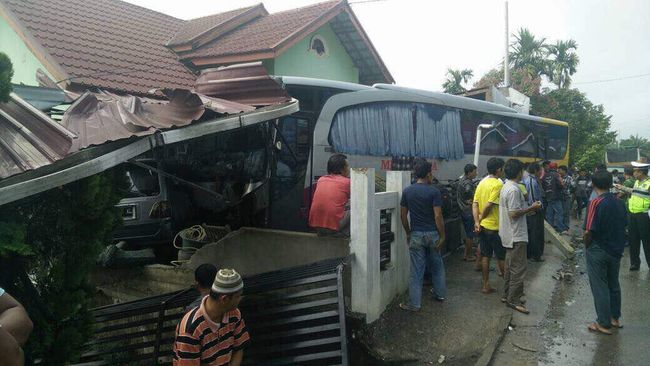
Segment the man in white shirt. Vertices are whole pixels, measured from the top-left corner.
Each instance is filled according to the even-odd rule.
[[[503,302],[513,309],[525,314],[529,313],[521,299],[524,291],[523,281],[526,274],[528,233],[526,215],[540,209],[542,203],[538,201],[528,206],[519,185],[523,172],[523,163],[515,159],[510,159],[505,163],[504,172],[507,180],[501,191],[499,201],[499,235],[506,252],[504,280],[505,280]]]

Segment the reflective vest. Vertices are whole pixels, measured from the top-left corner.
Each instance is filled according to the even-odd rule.
[[[637,180],[634,185],[633,191],[628,203],[629,205],[629,211],[632,213],[640,213],[647,212],[650,208],[650,178],[646,178],[643,182]]]

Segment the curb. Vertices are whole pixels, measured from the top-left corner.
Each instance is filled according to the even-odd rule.
[[[513,314],[509,310],[508,314],[501,315],[499,322],[499,327],[503,330],[498,337],[488,344],[477,361],[473,366],[485,366],[489,365],[493,357],[495,352],[499,347],[504,339],[507,332],[507,328],[511,322]]]

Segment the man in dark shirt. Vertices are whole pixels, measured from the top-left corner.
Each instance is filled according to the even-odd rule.
[[[588,327],[589,331],[611,334],[611,327],[621,328],[619,320],[621,313],[621,291],[618,278],[620,266],[620,260],[623,254],[625,243],[625,236],[626,214],[624,204],[609,190],[612,186],[612,174],[604,170],[598,170],[591,179],[597,197],[590,202],[586,216],[584,240],[586,251],[587,272],[597,315],[597,322],[591,323]]]
[[[400,304],[401,309],[411,311],[418,311],[421,306],[421,295],[425,269],[427,262],[431,268],[434,300],[444,301],[446,296],[445,272],[441,252],[445,239],[444,220],[441,207],[442,203],[441,195],[438,189],[431,185],[432,180],[431,163],[423,159],[417,159],[414,164],[414,172],[417,179],[416,183],[403,190],[401,201],[401,221],[407,236],[409,246],[410,258],[409,300],[408,304]]]
[[[474,228],[474,222],[472,212],[473,199],[476,187],[477,167],[472,164],[467,164],[464,168],[464,174],[461,178],[458,184],[457,199],[458,204],[461,210],[461,214],[462,222],[465,234],[465,242],[464,261],[476,261],[477,257],[472,255],[471,251],[475,237]]]
[[[542,183],[546,196],[547,205],[546,206],[546,221],[555,228],[558,233],[568,233],[568,227],[565,227],[563,220],[563,205],[562,201],[563,193],[563,185],[562,180],[557,170],[557,163],[550,163],[546,172],[542,178]]]
[[[590,180],[587,174],[587,170],[583,168],[580,168],[578,177],[573,182],[577,208],[576,211],[576,218],[581,220],[582,216],[582,210],[587,208],[589,194],[589,184]]]

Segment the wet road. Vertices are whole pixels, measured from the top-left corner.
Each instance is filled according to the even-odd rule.
[[[627,248],[621,263],[621,268],[619,277],[622,290],[622,322],[624,328],[616,331],[610,336],[592,333],[587,330],[587,325],[596,319],[595,311],[587,277],[583,247],[578,247],[579,252],[573,265],[575,274],[572,282],[559,282],[543,327],[545,350],[538,359],[539,365],[650,365],[650,273],[642,257],[644,264],[639,272],[629,272],[629,256]]]

